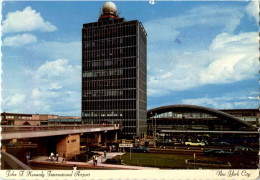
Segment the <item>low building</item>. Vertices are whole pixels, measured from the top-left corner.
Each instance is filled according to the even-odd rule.
[[[38,125],[40,124],[39,119],[38,117],[32,114],[13,113],[8,113],[5,112],[1,113],[1,125]]]
[[[50,114],[32,114],[12,113],[8,113],[4,112],[2,113],[1,114],[1,125],[13,125],[17,126],[22,125],[39,125],[58,124],[77,123],[81,123],[81,118],[76,116],[61,116]]]

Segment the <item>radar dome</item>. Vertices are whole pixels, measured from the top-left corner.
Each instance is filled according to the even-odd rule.
[[[108,14],[106,13],[111,14],[112,14],[116,15],[117,11],[117,9],[116,5],[112,2],[108,2],[104,3],[104,4],[102,9],[104,14]]]

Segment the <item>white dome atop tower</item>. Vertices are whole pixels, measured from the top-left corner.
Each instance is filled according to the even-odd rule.
[[[102,10],[104,14],[108,14],[106,13],[116,15],[117,13],[117,9],[116,5],[112,2],[108,2],[104,3]]]

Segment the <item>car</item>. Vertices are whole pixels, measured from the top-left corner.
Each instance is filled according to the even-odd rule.
[[[212,144],[212,145],[219,146],[230,146],[230,143],[222,141],[218,141],[213,143]]]
[[[205,143],[203,142],[191,142],[187,141],[186,143],[185,141],[185,145],[190,146],[205,146]]]
[[[13,147],[17,146],[17,143],[11,143],[13,142],[6,144],[6,147]]]
[[[133,147],[131,148],[132,152],[142,152],[147,153],[149,149],[150,148],[141,147],[143,146],[139,146],[137,147]]]
[[[244,154],[249,155],[257,155],[258,153],[258,151],[248,147],[240,146],[236,146],[233,151],[236,155],[237,154],[244,155]]]
[[[225,157],[229,157],[233,156],[234,153],[233,152],[225,151],[221,150],[223,149],[212,149],[210,150],[204,151],[204,155],[206,156],[210,156]]]

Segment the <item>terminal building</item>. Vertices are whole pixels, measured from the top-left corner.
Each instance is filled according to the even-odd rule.
[[[171,141],[173,140],[181,142],[195,140],[199,140],[206,139],[209,141],[225,141],[229,142],[233,144],[252,144],[258,146],[259,137],[259,133],[256,128],[259,127],[259,121],[260,115],[259,110],[255,109],[243,109],[217,110],[201,106],[189,105],[170,105],[168,106],[164,106],[152,109],[147,111],[148,135],[153,136],[164,141]],[[250,122],[247,120],[255,120]]]
[[[223,109],[223,110],[221,109],[220,111],[227,113],[235,117],[247,122],[248,123],[258,128],[260,127],[260,122],[259,124],[260,118],[260,113],[259,109]]]
[[[147,47],[146,32],[141,22],[137,20],[127,21],[123,18],[118,17],[116,5],[111,2],[106,2],[103,6],[102,12],[97,22],[83,24],[82,35],[82,109],[81,114],[83,123],[94,124],[102,124],[119,123],[124,126],[121,136],[123,138],[143,137],[147,130],[146,108],[147,108]]]

